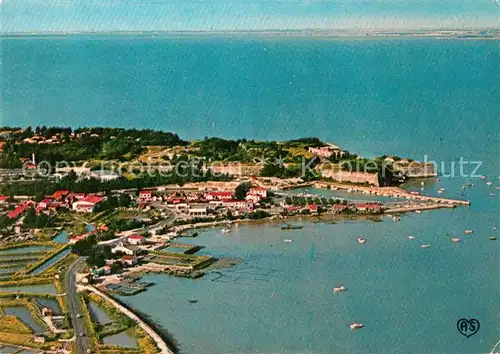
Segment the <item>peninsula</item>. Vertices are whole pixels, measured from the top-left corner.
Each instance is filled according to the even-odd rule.
[[[25,327],[13,316],[3,316],[0,321],[0,343],[50,351],[111,353],[121,349],[121,343],[110,343],[115,334],[132,337],[137,353],[172,353],[176,351],[175,342],[165,331],[121,303],[116,295],[133,295],[154,285],[140,280],[141,273],[156,272],[191,278],[201,277],[210,269],[227,265],[228,261],[196,253],[204,246],[175,242],[178,236],[196,237],[198,228],[217,226],[224,233],[230,233],[232,224],[267,219],[288,234],[302,227],[290,224],[298,217],[319,221],[347,218],[377,218],[388,213],[397,220],[402,212],[468,206],[470,201],[422,195],[417,191],[407,191],[398,185],[410,179],[422,178],[422,182],[437,175],[433,165],[395,156],[365,158],[316,138],[304,138],[285,141],[261,141],[212,138],[189,142],[172,133],[158,131],[114,128],[69,128],[51,127],[19,128],[5,127],[0,129],[0,255],[0,269],[6,269],[0,277],[0,308],[26,307],[40,327],[35,331]],[[110,320],[102,322],[102,312]],[[382,203],[379,196],[390,197]],[[49,303],[36,300],[41,299],[51,299]],[[15,333],[7,328],[17,328]]]

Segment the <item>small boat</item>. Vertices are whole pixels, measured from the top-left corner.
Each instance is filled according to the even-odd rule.
[[[452,240],[452,242],[459,243],[460,242],[460,238],[456,237],[453,237]]]
[[[302,227],[304,226],[292,225],[288,224],[283,226],[282,225],[281,230],[296,230],[304,228]]]
[[[221,232],[224,233],[229,233],[230,231],[230,229],[222,229]]]
[[[422,243],[421,248],[429,248],[433,245],[429,244],[423,244]]]
[[[420,210],[416,210],[415,213],[421,214],[423,212]]]
[[[294,241],[290,239],[284,239],[283,242],[287,243],[291,243]]]
[[[360,323],[352,323],[350,326],[351,330],[358,329],[360,329],[364,327],[364,325]]]
[[[411,235],[409,236],[408,237],[409,240],[414,240],[415,238],[415,237]]]
[[[463,232],[466,234],[471,234],[474,232],[472,231],[474,230],[468,229]]]
[[[357,238],[357,239],[360,244],[362,244],[366,243],[366,240],[364,238],[360,237]]]
[[[347,290],[343,285],[339,287],[334,287],[333,290],[334,293],[341,292],[343,292]]]
[[[491,181],[487,181],[486,184],[486,185],[491,186],[493,183]]]
[[[198,300],[190,300],[187,302],[192,303],[198,303]]]
[[[490,239],[488,240],[493,240],[491,241],[497,240],[497,237],[492,236],[488,238]]]
[[[490,196],[495,196],[497,194],[495,193],[490,193]]]
[[[484,180],[485,178],[486,180],[486,176],[482,175],[479,177]]]

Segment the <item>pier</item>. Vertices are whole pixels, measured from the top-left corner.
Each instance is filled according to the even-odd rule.
[[[402,188],[398,187],[370,187],[353,185],[349,185],[331,182],[322,182],[324,181],[315,183],[315,188],[330,188],[334,190],[338,190],[355,191],[374,196],[381,196],[413,200],[431,202],[442,205],[444,204],[453,205],[463,205],[465,206],[470,205],[470,201],[467,200],[453,199],[421,195],[414,195]]]

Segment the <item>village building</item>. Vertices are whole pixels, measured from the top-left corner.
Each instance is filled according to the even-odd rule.
[[[45,317],[52,316],[53,314],[52,310],[51,309],[47,307],[43,307],[41,310],[42,316]]]
[[[250,189],[247,194],[248,195],[256,195],[261,197],[262,198],[267,198],[267,190],[266,188],[258,187],[253,187],[255,188],[250,188]]]
[[[7,204],[8,199],[10,198],[7,196],[0,195],[0,204]]]
[[[137,259],[135,256],[131,255],[123,255],[121,259],[123,265],[126,266],[135,266],[137,263]]]
[[[135,251],[130,248],[123,245],[123,243],[119,243],[119,244],[112,248],[111,251],[113,254],[122,253],[126,255],[134,255],[135,253]]]
[[[206,205],[190,205],[189,209],[188,210],[188,214],[191,216],[205,216],[208,214],[207,207]]]
[[[91,213],[95,210],[96,206],[104,200],[104,198],[95,195],[91,195],[72,203],[72,209],[77,212]]]
[[[247,194],[247,196],[245,198],[246,201],[254,203],[259,203],[262,197],[260,195],[256,194]]]
[[[153,197],[152,195],[152,191],[150,190],[141,190],[139,193],[139,202],[144,203],[152,201]]]
[[[381,204],[375,203],[368,203],[364,204],[355,204],[354,206],[358,211],[370,213],[378,213],[382,211],[382,207]]]
[[[209,201],[214,200],[220,200],[225,201],[234,199],[233,198],[233,192],[225,191],[219,192],[221,191],[217,192],[207,192],[204,194],[204,198]]]
[[[146,241],[144,237],[139,235],[133,235],[129,237],[128,236],[128,240],[129,244],[134,245],[141,245],[145,243]]]

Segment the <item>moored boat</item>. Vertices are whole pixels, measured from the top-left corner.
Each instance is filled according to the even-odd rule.
[[[282,225],[281,230],[293,230],[302,229],[303,227],[304,226],[292,225],[288,224],[283,226]]]
[[[490,239],[488,240],[497,240],[497,237],[492,236],[488,238]]]
[[[366,240],[364,238],[360,237],[357,238],[357,239],[360,244],[362,244],[366,243]]]
[[[453,237],[452,240],[452,242],[459,243],[460,242],[460,238],[456,237]]]
[[[415,238],[415,237],[411,235],[409,236],[408,237],[409,240],[414,240]]]
[[[343,285],[339,287],[334,287],[333,290],[334,293],[339,292],[343,292],[347,290]]]
[[[283,242],[287,243],[291,243],[294,241],[290,239],[284,239]]]
[[[421,248],[429,248],[433,245],[429,244],[423,244],[422,243]]]
[[[472,231],[474,230],[468,229],[463,232],[466,234],[471,234],[474,232]]]
[[[360,323],[352,323],[350,326],[351,330],[363,328],[364,326],[364,324]]]

